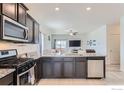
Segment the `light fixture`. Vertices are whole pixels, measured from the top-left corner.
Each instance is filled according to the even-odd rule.
[[[71,29],[69,33],[70,36],[74,36],[77,35],[78,32],[73,32]]]
[[[91,10],[91,7],[87,7],[86,10],[89,11]]]
[[[60,9],[61,8],[57,7],[56,6],[55,11],[59,11]]]

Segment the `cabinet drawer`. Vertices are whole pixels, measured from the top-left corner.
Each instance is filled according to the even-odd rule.
[[[83,57],[76,57],[75,60],[77,62],[86,62],[86,60],[87,62],[86,57],[85,58]]]
[[[91,60],[105,60],[105,57],[89,57],[86,59]]]
[[[41,58],[42,63],[43,62],[47,62],[48,60],[48,62],[52,60],[52,58],[48,57],[45,57]]]
[[[74,61],[74,58],[70,57],[66,57],[65,56],[64,61],[70,62]]]
[[[13,73],[10,74],[0,79],[0,85],[8,85],[13,82]]]
[[[51,60],[53,62],[62,62],[63,61],[63,57],[52,57]]]

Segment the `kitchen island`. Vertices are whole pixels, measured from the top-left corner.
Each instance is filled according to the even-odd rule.
[[[76,55],[78,54],[66,55],[43,55],[40,60],[41,64],[42,63],[41,67],[42,65],[42,78],[76,78],[89,79],[93,78],[91,79],[98,79],[105,78],[105,56],[100,55],[96,54],[92,53],[94,54],[90,53],[92,54]]]

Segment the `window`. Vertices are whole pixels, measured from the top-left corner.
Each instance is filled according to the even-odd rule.
[[[58,48],[66,48],[66,40],[55,40],[55,46],[56,50]]]

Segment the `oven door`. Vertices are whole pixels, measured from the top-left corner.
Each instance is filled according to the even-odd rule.
[[[17,41],[24,42],[28,42],[28,28],[11,19],[5,16],[3,16],[3,39]]]
[[[35,64],[33,67],[26,71],[18,75],[17,76],[17,85],[33,85],[35,82],[35,77],[34,70]]]

